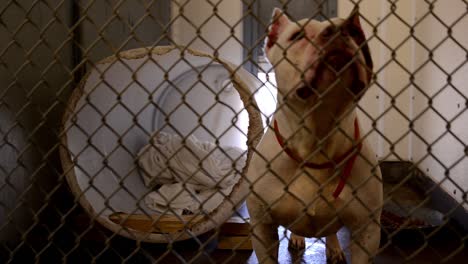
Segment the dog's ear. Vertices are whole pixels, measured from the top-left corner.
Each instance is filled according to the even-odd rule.
[[[357,7],[355,7],[348,18],[345,21],[342,28],[345,32],[351,36],[357,45],[360,49],[363,55],[366,65],[367,69],[367,82],[370,83],[372,76],[373,67],[373,63],[369,47],[367,44],[365,35],[360,22],[360,16],[359,11]]]
[[[272,20],[270,25],[268,29],[268,33],[267,38],[265,49],[266,53],[268,53],[269,49],[275,44],[277,40],[279,35],[284,28],[290,21],[289,19],[283,11],[278,8],[274,8],[272,16]]]

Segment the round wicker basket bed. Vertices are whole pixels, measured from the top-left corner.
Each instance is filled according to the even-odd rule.
[[[229,194],[214,211],[202,214],[182,216],[157,214],[146,206],[142,198],[151,191],[143,182],[136,160],[138,152],[148,141],[154,131],[176,132],[184,136],[194,135],[203,140],[215,142],[218,146],[233,145],[246,150],[246,163],[240,175],[244,175],[252,154],[252,146],[256,145],[263,132],[262,118],[255,98],[259,97],[256,92],[262,84],[257,79],[245,70],[230,63],[205,53],[181,47],[165,46],[125,51],[96,63],[83,79],[70,98],[63,119],[60,154],[67,181],[73,194],[89,216],[111,231],[132,239],[149,242],[164,243],[191,238],[215,228],[225,222],[243,202],[248,192],[248,183],[241,177]],[[203,97],[213,104],[196,104]],[[229,85],[235,89],[228,95],[220,90],[229,89]],[[274,99],[262,96],[262,101]],[[163,226],[159,224],[164,221],[169,224]]]

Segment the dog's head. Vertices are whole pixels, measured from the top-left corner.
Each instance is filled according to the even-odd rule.
[[[348,19],[335,18],[322,22],[315,20],[304,19],[294,23],[280,9],[274,9],[272,24],[269,29],[265,50],[267,57],[274,67],[280,95],[294,101],[310,102],[318,100],[325,101],[329,99],[336,102],[337,96],[341,102],[346,101],[350,102],[361,97],[371,81],[373,64],[366,38],[361,27],[358,10],[354,10]]]

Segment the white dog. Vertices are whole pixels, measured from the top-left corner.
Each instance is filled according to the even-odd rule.
[[[348,19],[336,18],[322,22],[306,19],[293,23],[280,9],[275,9],[266,44],[265,52],[275,71],[278,88],[278,103],[271,127],[261,140],[251,161],[247,176],[252,184],[252,191],[247,200],[253,231],[253,246],[260,263],[276,263],[278,253],[278,237],[277,228],[280,224],[293,232],[293,242],[297,246],[303,246],[304,237],[326,237],[327,259],[329,263],[346,262],[335,232],[345,225],[351,232],[350,254],[352,263],[370,263],[378,250],[380,238],[380,218],[383,196],[380,170],[373,151],[360,136],[359,124],[354,106],[368,87],[372,76],[372,60],[356,9]]]

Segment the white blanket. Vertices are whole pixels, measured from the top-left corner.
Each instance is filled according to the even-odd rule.
[[[193,213],[206,212],[211,212],[229,195],[233,187],[238,181],[240,176],[239,172],[243,169],[245,162],[244,150],[234,147],[228,147],[218,148],[215,144],[208,142],[200,142],[195,136],[190,136],[184,140],[180,136],[161,132],[151,138],[151,142],[140,151],[138,162],[143,172],[143,178],[146,186],[152,189],[161,184],[161,187],[150,193],[144,199],[148,207],[159,212],[168,212],[181,215],[184,209]]]

